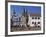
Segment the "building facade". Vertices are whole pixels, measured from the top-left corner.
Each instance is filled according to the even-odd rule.
[[[13,26],[19,25],[20,24],[19,20],[20,22],[19,17],[13,17]]]
[[[34,14],[30,16],[30,14],[28,18],[29,18],[28,23],[28,25],[30,25],[32,27],[37,26],[41,26],[41,16],[35,14],[34,16]]]
[[[12,26],[16,26],[20,25],[20,20],[21,18],[17,16],[15,10],[14,10],[12,14],[12,19],[11,17],[12,21],[11,24]]]
[[[27,10],[24,9],[21,17],[17,16],[16,17],[16,12],[14,10],[12,18],[13,23],[12,26],[16,26],[17,25],[22,27],[23,26],[27,27],[28,25],[32,27],[37,26],[41,26],[41,15],[37,14],[31,14],[33,13],[29,14],[29,17],[27,14]]]

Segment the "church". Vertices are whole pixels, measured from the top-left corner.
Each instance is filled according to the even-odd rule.
[[[28,26],[32,27],[37,26],[41,26],[41,21],[40,23],[41,19],[41,15],[37,14],[34,14],[30,13],[29,16],[27,11],[29,11],[27,9],[23,9],[22,16],[20,17],[16,16],[16,12],[14,11],[12,16],[12,20],[13,22],[12,26],[17,26],[17,25],[22,27],[23,26],[27,27]]]

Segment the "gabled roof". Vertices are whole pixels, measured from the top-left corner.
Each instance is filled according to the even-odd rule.
[[[30,16],[41,16],[41,14],[30,14]]]

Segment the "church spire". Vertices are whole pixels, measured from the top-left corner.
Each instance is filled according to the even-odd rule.
[[[25,8],[24,7],[22,15],[26,17],[27,15],[28,17],[27,13],[27,9]]]
[[[22,16],[25,16],[25,7],[23,10]]]
[[[17,17],[16,16],[16,13],[14,8],[13,12],[13,16]]]

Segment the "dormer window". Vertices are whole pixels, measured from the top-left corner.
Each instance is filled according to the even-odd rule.
[[[40,19],[40,17],[37,18]]]
[[[34,19],[34,17],[31,18]]]

